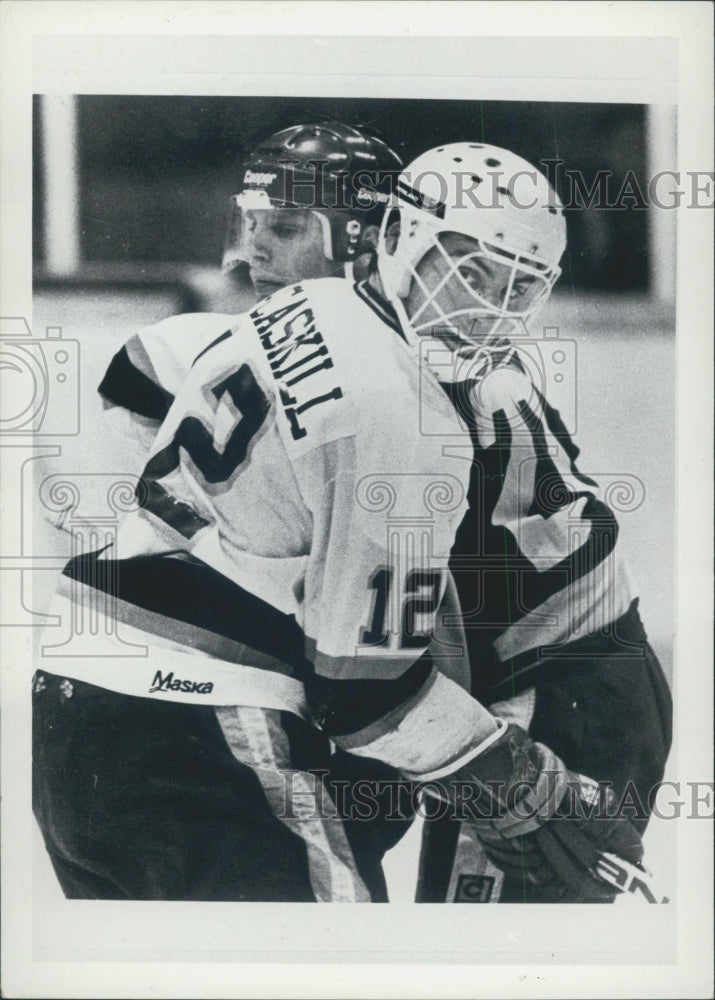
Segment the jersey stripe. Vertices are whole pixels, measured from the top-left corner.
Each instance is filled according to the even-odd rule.
[[[241,704],[277,709],[291,713],[312,724],[312,720],[302,683],[282,672],[253,666],[198,652],[195,646],[183,643],[180,633],[171,639],[161,639],[137,626],[126,624],[117,616],[109,620],[97,611],[113,614],[114,608],[100,609],[97,604],[106,596],[76,583],[72,587],[82,590],[69,598],[57,593],[50,606],[51,613],[60,619],[60,625],[47,628],[43,634],[43,658],[63,675],[117,693],[154,700],[187,703],[208,706]],[[90,628],[83,627],[79,616],[85,616]],[[97,622],[101,627],[91,631],[92,622]],[[74,624],[79,625],[77,632],[67,627]]]
[[[404,340],[406,339],[400,325],[396,314],[391,305],[376,292],[374,288],[365,281],[354,284],[354,291],[370,308],[377,316]]]
[[[193,360],[191,365],[192,367],[212,348],[225,340],[232,335],[232,331],[229,329],[216,338],[209,344],[199,352]]]
[[[135,336],[136,344],[124,346],[112,359],[98,390],[106,404],[120,406],[143,417],[163,422],[174,399],[173,395],[160,385],[142,345]],[[146,358],[146,365],[141,364],[140,357]],[[128,346],[132,346],[132,356],[130,357]]]
[[[617,546],[619,527],[614,514],[602,500],[597,483],[576,468],[578,452],[559,415],[526,376],[517,354],[507,351],[491,371],[512,372],[510,380],[494,382],[489,396],[489,372],[478,396],[464,383],[445,388],[470,431],[473,457],[468,496],[469,508],[457,532],[449,561],[458,588],[473,674],[475,695],[489,701],[507,689],[512,695],[529,683],[529,670],[540,662],[540,647],[580,640],[586,630],[601,630],[626,612],[632,599],[629,577]],[[470,403],[485,396],[500,403],[491,413],[485,404],[473,412]],[[514,657],[520,657],[520,671],[515,672]]]
[[[96,614],[97,593],[111,595],[111,619],[122,628],[125,642],[191,650],[236,666],[248,704],[261,704],[261,677],[265,678],[266,706],[279,705],[304,717],[308,714],[330,734],[339,736],[382,724],[379,720],[420,692],[434,665],[428,650],[411,665],[404,657],[384,659],[383,664],[400,664],[401,676],[373,678],[362,674],[362,657],[352,659],[359,676],[349,680],[320,677],[305,653],[305,637],[292,615],[284,614],[203,563],[166,556],[146,556],[125,560],[99,559],[99,551],[73,558],[64,570],[61,593],[72,600],[76,613]],[[112,689],[112,665],[109,661],[101,673],[85,679]],[[103,656],[122,656],[122,640],[109,637]],[[271,674],[291,679],[296,688],[271,679]]]
[[[584,635],[577,639],[573,630],[564,637],[561,629],[548,630],[539,624],[525,631],[532,632],[528,641],[520,643],[517,629],[507,630],[495,643],[503,659],[499,666],[486,671],[486,676],[480,682],[493,696],[506,697],[511,694],[513,680],[519,691],[534,680],[534,669],[548,667],[549,662],[561,663],[565,660],[577,662],[607,656],[643,658],[647,639],[637,610],[639,601],[636,597],[622,614],[612,618],[613,608],[599,617],[593,608],[589,608],[588,629],[583,622]],[[509,664],[510,678],[504,676],[504,662]]]
[[[279,712],[245,707],[217,708],[216,714],[230,750],[239,762],[250,767],[257,776],[273,812],[282,823],[306,843],[311,883],[316,899],[321,902],[371,902],[370,894],[359,873],[342,824],[329,816],[323,815],[329,794],[324,787],[318,792],[315,784],[322,782],[322,775],[296,770],[291,755],[288,737],[282,725]],[[287,781],[291,783],[292,799],[287,801]]]
[[[147,556],[124,560],[98,559],[100,552],[74,557],[63,570],[66,577],[115,596],[117,613],[149,632],[161,635],[178,634],[209,654],[237,660],[262,669],[279,670],[301,678],[310,666],[303,654],[303,634],[292,615],[284,614],[198,560],[185,560],[164,556]]]
[[[484,741],[495,733],[497,726],[495,718],[460,686],[439,672],[433,671],[414,697],[407,699],[376,722],[360,731],[335,739],[341,748],[359,756],[371,757],[388,762],[412,780],[426,779],[435,772],[446,773],[459,767],[467,755],[475,756]]]
[[[313,712],[319,725],[334,738],[363,730],[419,693],[432,674],[433,664],[430,655],[426,651],[416,662],[405,668],[404,659],[402,676],[393,679],[373,680],[364,678],[349,680],[328,679],[317,675],[306,680],[306,687]]]

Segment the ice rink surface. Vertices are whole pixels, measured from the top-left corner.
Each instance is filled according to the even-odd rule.
[[[612,486],[623,543],[641,599],[640,610],[649,638],[670,679],[672,671],[674,585],[675,421],[675,341],[673,320],[649,301],[625,296],[573,297],[567,293],[555,296],[538,319],[539,327],[547,328],[551,353],[564,361],[543,372],[543,391],[560,412],[580,449],[579,469]],[[62,327],[62,340],[78,342],[79,369],[76,375],[80,410],[80,434],[49,439],[61,447],[61,455],[25,464],[23,488],[29,490],[46,476],[65,474],[138,474],[142,456],[108,438],[96,388],[113,353],[141,326],[176,312],[177,302],[170,294],[94,292],[82,295],[69,291],[37,293],[32,326],[35,337],[42,337],[46,327]],[[419,842],[418,822],[385,862],[392,901],[409,903],[413,898]],[[674,892],[673,825],[654,818],[646,835],[646,862]],[[70,555],[70,536],[53,528],[39,505],[33,505],[32,550],[36,556]],[[34,879],[36,903],[60,894],[38,833],[36,838]],[[33,611],[45,609],[54,586],[54,571],[33,573]],[[667,777],[677,778],[677,765],[673,756]],[[642,905],[624,897],[622,905]]]

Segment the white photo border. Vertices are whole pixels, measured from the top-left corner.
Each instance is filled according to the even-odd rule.
[[[32,316],[31,257],[31,101],[33,93],[122,93],[454,97],[474,94],[482,99],[678,104],[678,170],[712,171],[712,7],[707,3],[424,2],[141,2],[106,0],[10,0],[2,6],[1,133],[2,151],[0,316]],[[250,918],[235,904],[61,902],[41,915],[32,912],[29,679],[30,641],[20,628],[2,630],[2,702],[3,989],[8,997],[79,997],[620,996],[708,996],[712,949],[712,860],[710,823],[695,821],[679,824],[678,901],[669,911],[646,907],[626,928],[608,907],[492,908],[478,920],[470,907],[315,907],[251,904]],[[711,518],[711,364],[713,227],[709,212],[678,209],[677,363],[677,518],[676,737],[680,773],[712,781]],[[355,65],[336,64],[330,38],[361,39]],[[44,933],[57,932],[56,958],[38,960],[35,951],[38,920]],[[678,950],[654,957],[653,943],[672,939]],[[449,64],[430,59],[437,41]],[[214,51],[211,73],[204,68],[208,46]],[[5,489],[3,506],[14,503]],[[622,950],[626,933],[631,957]]]

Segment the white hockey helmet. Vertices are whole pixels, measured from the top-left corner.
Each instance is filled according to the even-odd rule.
[[[466,348],[484,345],[490,336],[532,316],[544,304],[561,272],[559,262],[567,244],[563,205],[546,178],[527,161],[512,152],[487,144],[465,142],[440,146],[417,157],[400,174],[391,210],[383,218],[378,246],[378,271],[386,294],[411,341],[438,326],[452,329]],[[496,264],[501,278],[498,295],[482,293],[464,278],[460,269],[472,258],[480,258],[493,271]],[[431,249],[436,249],[446,261],[447,271],[435,287],[427,287],[416,268]],[[471,293],[469,303],[449,312],[437,300],[450,281],[457,281]],[[442,244],[446,233],[469,237],[465,246],[475,250],[450,255]],[[404,305],[414,281],[423,293],[419,308],[408,316]],[[465,320],[480,320],[473,325],[473,333],[465,338]],[[393,223],[399,223],[399,234],[395,242]]]

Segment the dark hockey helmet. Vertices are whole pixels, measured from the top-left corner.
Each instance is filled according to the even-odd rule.
[[[223,260],[223,270],[228,270],[246,258],[244,215],[246,211],[270,208],[301,208],[313,211],[321,222],[326,259],[348,262],[375,248],[364,241],[365,227],[369,225],[379,226],[402,166],[401,160],[382,140],[365,131],[335,121],[310,125],[299,125],[277,132],[255,148],[243,165],[241,192],[232,196],[231,213]]]

